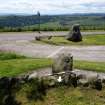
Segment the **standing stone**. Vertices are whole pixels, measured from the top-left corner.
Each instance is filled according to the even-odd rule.
[[[72,71],[73,67],[73,56],[72,58],[71,54],[60,54],[59,56],[54,59],[54,62],[52,66],[52,72],[55,73],[63,72],[68,71]]]
[[[69,31],[69,33],[66,37],[67,40],[75,42],[79,42],[82,41],[82,36],[80,31],[80,27],[79,24],[76,24],[72,26],[72,29],[70,33]]]

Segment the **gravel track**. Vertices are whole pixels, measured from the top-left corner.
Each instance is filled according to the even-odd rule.
[[[24,55],[29,57],[48,58],[52,58],[57,57],[55,56],[61,53],[71,53],[73,56],[75,60],[80,60],[95,61],[99,62],[104,61],[105,61],[105,46],[60,46],[46,45],[36,44],[28,42],[12,42],[14,43],[10,42],[12,43],[5,43],[4,45],[4,43],[0,45],[0,50],[6,51],[10,51],[18,53],[22,55]]]
[[[30,43],[29,41],[34,39],[35,36],[39,35],[39,33],[32,33],[28,32],[26,33],[20,32],[22,33],[0,33],[0,50],[7,51],[12,51],[29,57],[48,58],[52,58],[56,57],[57,54],[62,53],[66,53],[64,52],[71,53],[74,57],[74,59],[79,60],[96,61],[105,61],[105,46],[62,46],[46,45]],[[66,32],[44,32],[41,34],[46,35],[64,35],[68,33]],[[83,33],[86,35],[87,34],[94,34],[92,33],[97,34],[95,33],[100,34],[98,33],[102,34],[105,34],[105,32],[87,32]]]

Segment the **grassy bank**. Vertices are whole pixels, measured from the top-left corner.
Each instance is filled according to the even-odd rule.
[[[51,40],[45,39],[40,40],[42,41],[33,41],[31,42],[38,43],[48,44],[55,45],[60,45],[58,46],[63,45],[105,45],[105,35],[86,35],[88,36],[83,36],[83,40],[84,41],[80,42],[75,43],[77,42],[72,42],[67,40],[63,37],[52,37],[52,39]]]

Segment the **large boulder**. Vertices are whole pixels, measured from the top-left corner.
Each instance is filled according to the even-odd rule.
[[[80,30],[80,25],[78,24],[76,24],[72,26],[72,29],[66,37],[67,40],[75,42],[79,42],[82,41],[82,36]]]
[[[72,71],[73,69],[73,56],[70,54],[63,54],[65,53],[61,54],[55,58],[52,66],[52,72],[55,73],[63,72],[68,71]]]

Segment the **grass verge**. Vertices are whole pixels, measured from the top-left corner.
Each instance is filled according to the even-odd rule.
[[[0,76],[16,76],[20,74],[29,72],[33,70],[37,70],[37,69],[51,66],[52,62],[52,60],[50,59],[16,59],[12,60],[8,60],[0,61]],[[82,61],[74,61],[74,68],[78,69],[87,70],[95,71],[100,72],[105,72],[105,62],[98,62]]]
[[[61,46],[59,45],[105,45],[105,35],[85,35],[87,36],[83,36],[83,41],[81,42],[72,42],[67,40],[63,37],[52,37],[52,39],[51,40],[45,39],[40,40],[42,41],[31,41],[34,43],[41,43],[46,44],[57,45]]]
[[[0,51],[0,60],[4,60],[17,59],[22,59],[27,57],[20,55],[10,52],[8,52]]]
[[[85,70],[95,71],[100,72],[105,72],[105,62],[99,62],[85,61],[81,61],[77,60],[75,61],[74,62],[74,68]]]
[[[44,59],[46,58],[38,59],[27,58],[24,56],[18,55],[13,53],[5,52],[0,52],[0,76],[16,76],[23,73],[27,73],[27,72],[41,68],[42,68],[46,67],[51,66],[51,65],[53,61],[50,59]],[[79,69],[88,70],[100,72],[105,72],[105,62],[98,62],[82,61],[77,60],[75,61],[74,62],[74,68]]]
[[[20,74],[28,72],[39,68],[43,68],[51,65],[51,60],[49,59],[16,59],[12,60],[8,60],[0,61],[0,76],[16,76]]]

